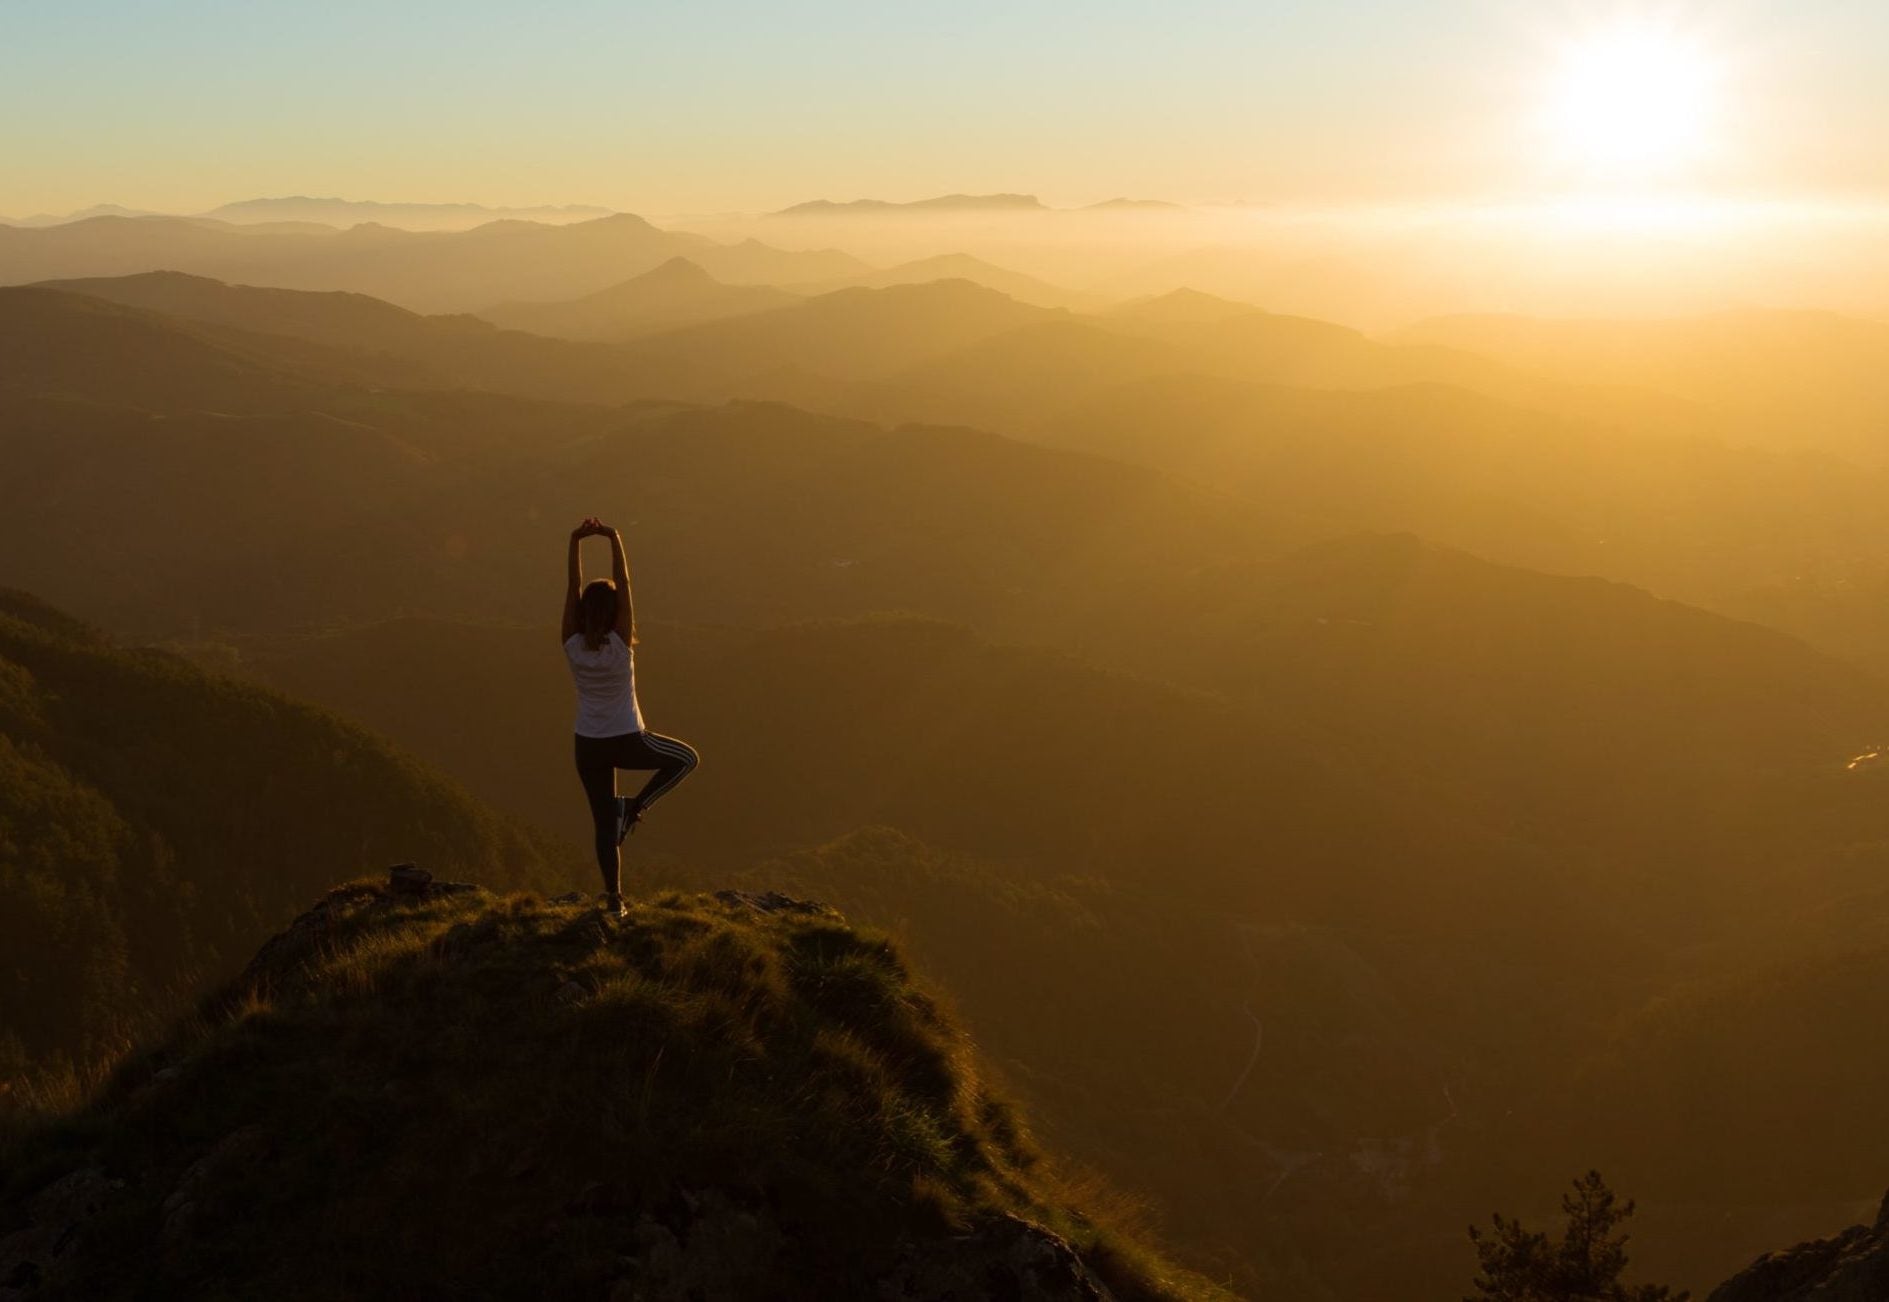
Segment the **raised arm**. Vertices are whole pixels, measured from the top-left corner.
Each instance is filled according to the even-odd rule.
[[[609,540],[612,551],[613,577],[618,595],[616,618],[616,630],[626,645],[635,645],[635,626],[632,594],[626,554],[620,533],[613,528],[599,524],[598,528]]]
[[[582,585],[581,560],[581,543],[583,538],[598,530],[595,518],[588,518],[570,534],[567,563],[567,580],[561,626],[560,643],[565,642],[578,631],[578,603]]]

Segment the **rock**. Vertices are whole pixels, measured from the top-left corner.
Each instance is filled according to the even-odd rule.
[[[608,1297],[636,1302],[733,1302],[766,1295],[776,1258],[787,1241],[770,1213],[747,1207],[741,1200],[719,1189],[697,1191],[681,1190],[660,1213],[640,1215],[631,1231],[631,1256],[621,1263],[626,1275],[615,1282]]]
[[[213,1192],[214,1185],[233,1169],[255,1163],[267,1155],[271,1144],[267,1131],[258,1124],[239,1129],[226,1136],[186,1170],[160,1208],[164,1216],[163,1237],[171,1243],[189,1237],[198,1218],[199,1205]]]
[[[1854,1225],[1835,1237],[1803,1243],[1763,1256],[1710,1294],[1708,1302],[1881,1302],[1889,1297],[1889,1197],[1885,1197],[1872,1226]]]
[[[432,881],[432,874],[411,863],[403,863],[392,866],[389,870],[389,887],[396,894],[416,895],[426,893],[427,888]]]
[[[268,939],[244,969],[243,980],[249,981],[267,972],[293,955],[310,949],[315,939],[328,930],[335,919],[329,901],[325,900],[313,908],[297,916],[288,929]]]
[[[477,892],[483,889],[477,883],[448,881],[432,881],[425,893],[430,897],[436,897]]]
[[[55,1282],[61,1265],[71,1257],[82,1242],[85,1228],[125,1185],[124,1181],[110,1178],[99,1168],[84,1168],[68,1174],[42,1189],[28,1204],[29,1225],[0,1239],[0,1298],[23,1297],[41,1284]]]
[[[755,893],[739,890],[723,890],[714,893],[717,900],[729,906],[744,907],[763,913],[792,913],[814,915],[837,915],[837,911],[820,902],[798,900],[777,891]]]
[[[895,1270],[879,1282],[878,1295],[882,1302],[951,1302],[963,1298],[1001,1298],[1017,1302],[1114,1302],[1114,1295],[1087,1267],[1069,1243],[1046,1228],[1006,1214],[959,1238],[911,1245]]]

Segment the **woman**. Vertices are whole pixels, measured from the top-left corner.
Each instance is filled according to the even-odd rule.
[[[604,885],[606,911],[622,916],[620,843],[656,799],[669,791],[696,766],[699,756],[687,743],[645,730],[635,692],[633,647],[637,644],[626,556],[619,533],[592,516],[571,532],[561,639],[576,687],[575,759],[593,819],[596,854]],[[580,549],[583,538],[594,535],[608,537],[613,550],[613,579],[582,583]],[[616,769],[655,770],[638,795],[620,799],[616,793]]]

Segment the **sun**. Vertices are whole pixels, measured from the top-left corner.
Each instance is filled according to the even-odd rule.
[[[1601,179],[1646,179],[1672,177],[1702,157],[1710,147],[1717,114],[1718,67],[1705,45],[1666,25],[1649,22],[1620,22],[1567,40],[1551,72],[1542,117],[1543,132],[1563,163]]]

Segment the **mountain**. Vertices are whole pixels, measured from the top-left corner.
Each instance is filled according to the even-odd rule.
[[[1459,792],[1480,821],[1537,841],[1608,842],[1658,856],[1664,836],[1675,833],[1693,852],[1722,844],[1710,888],[1733,891],[1742,844],[1759,864],[1798,840],[1871,836],[1870,792],[1845,775],[1844,764],[1889,726],[1889,692],[1879,680],[1771,629],[1723,618],[1602,579],[1542,575],[1400,537],[1364,535],[1317,544],[1278,558],[1195,571],[1144,611],[1143,657],[1162,643],[1169,675],[1277,709],[1281,700],[1299,700],[1326,725],[1424,760],[1430,777]],[[1701,886],[1671,860],[1661,881],[1633,881],[1635,908],[1650,918],[1667,895],[1679,900]],[[1215,636],[1169,636],[1208,610]],[[1773,841],[1791,818],[1775,801],[1813,819]]]
[[[195,323],[239,330],[245,337],[215,336],[226,347],[277,354],[271,365],[288,365],[281,348],[255,336],[288,336],[321,345],[324,351],[293,353],[293,365],[326,374],[338,382],[487,389],[528,397],[618,403],[641,397],[696,399],[794,394],[810,382],[851,379],[891,371],[994,335],[1021,322],[1060,317],[963,280],[834,292],[803,300],[788,295],[785,306],[658,331],[614,345],[538,337],[465,316],[424,316],[358,295],[255,288],[173,273],[47,282],[30,292],[54,290],[124,303]],[[701,287],[699,273],[675,269],[622,297],[692,298]],[[703,301],[758,303],[767,292],[710,286]],[[18,297],[30,291],[0,289],[0,300],[52,312],[51,300]],[[389,370],[391,358],[408,364]]]
[[[849,201],[813,200],[794,205],[770,215],[783,216],[874,215],[896,213],[921,214],[975,212],[1025,212],[1048,211],[1034,195],[1000,194],[976,195],[952,194],[918,201],[896,202],[873,199],[861,199]]]
[[[1180,288],[1167,293],[1132,299],[1110,308],[1105,315],[1118,320],[1167,324],[1196,324],[1217,322],[1260,311],[1257,307],[1187,288]]]
[[[0,218],[0,224],[25,227],[54,226],[104,216],[134,218],[160,215],[146,210],[134,209],[111,203],[102,203],[67,214],[59,215],[42,213],[19,219]]]
[[[217,351],[232,394],[255,382],[255,377],[235,373],[245,368],[269,371],[272,385],[288,374],[305,382],[301,405],[323,406],[331,412],[359,404],[359,397],[305,391],[307,385],[437,390],[460,389],[570,402],[619,403],[662,390],[674,377],[600,343],[552,339],[505,329],[471,316],[424,316],[360,294],[255,288],[168,271],[93,280],[54,281],[20,289],[0,289],[0,319],[46,356],[11,382],[44,390],[48,376],[76,366],[95,394],[119,401],[177,404],[117,378],[154,365],[160,379],[175,389],[178,380],[168,356],[180,348]],[[94,299],[143,311],[114,317],[120,337],[90,349],[30,342],[36,330],[69,330],[89,316],[104,318]],[[216,410],[214,391],[206,391],[200,405]],[[130,335],[135,318],[140,342],[134,351]]]
[[[243,628],[483,609],[500,618],[526,618],[537,606],[545,522],[608,500],[654,568],[652,594],[675,619],[747,622],[870,612],[920,601],[925,612],[1029,636],[1157,588],[1178,568],[1253,554],[1277,526],[1156,474],[964,430],[888,430],[763,403],[704,408],[657,402],[619,409],[535,402],[488,393],[367,387],[332,374],[346,356],[282,336],[200,334],[187,323],[52,290],[0,291],[0,323],[17,307],[23,357],[64,331],[58,367],[20,367],[0,389],[0,454],[13,473],[0,478],[0,576],[120,626],[171,637],[202,624]],[[873,340],[873,310],[908,293],[937,308],[916,332],[970,329],[1023,307],[968,285],[968,309],[947,286],[831,295],[843,313],[861,306],[855,364],[911,341],[883,328]],[[611,377],[631,364],[605,347],[510,335],[565,355],[593,349]],[[770,325],[745,363],[758,370],[797,333]],[[833,311],[834,303],[816,300],[745,321]],[[210,289],[210,301],[245,309],[255,300]],[[640,359],[653,375],[681,366],[656,353]]]
[[[841,382],[885,374],[990,338],[1024,322],[1057,315],[966,280],[942,280],[919,284],[840,289],[777,310],[672,330],[634,342],[631,355],[703,386],[696,394],[683,389],[675,395],[775,397],[775,386],[805,373]]]
[[[1495,397],[1456,385],[1416,384],[1362,391],[1316,390],[1214,379],[1182,373],[1158,374],[1135,353],[1116,357],[1112,385],[1083,356],[1106,354],[1093,340],[1062,364],[1075,378],[1066,382],[1045,362],[1012,358],[1013,373],[1001,373],[1002,340],[981,355],[967,351],[964,365],[936,364],[853,400],[861,414],[882,418],[902,410],[993,421],[1007,410],[1020,416],[1049,389],[1093,385],[1093,396],[1020,431],[1037,441],[1144,464],[1241,495],[1261,509],[1317,519],[1327,534],[1353,529],[1407,530],[1502,561],[1565,573],[1603,574],[1725,613],[1769,623],[1873,664],[1889,664],[1889,631],[1879,599],[1889,583],[1889,566],[1868,502],[1886,490],[1881,469],[1728,442],[1689,416],[1621,425],[1547,401]]]
[[[103,217],[40,229],[0,228],[0,285],[168,270],[263,287],[366,293],[419,312],[466,312],[504,301],[564,299],[589,294],[684,255],[722,279],[774,283],[818,280],[859,271],[861,263],[830,252],[796,253],[756,244],[721,246],[703,236],[661,230],[632,214],[555,225],[502,219],[461,231],[407,231],[367,222],[344,231],[291,224],[243,225],[204,219]]]
[[[184,320],[261,335],[286,336],[336,348],[393,354],[412,353],[419,339],[435,337],[442,327],[449,327],[459,339],[485,332],[478,322],[463,318],[425,317],[370,296],[342,291],[314,292],[236,285],[174,271],[158,271],[125,276],[47,281],[25,288],[85,296]]]
[[[1087,1208],[995,1087],[969,1038],[884,938],[854,929],[832,910],[771,895],[671,896],[638,904],[621,922],[570,903],[432,884],[406,891],[363,882],[332,890],[156,1049],[125,1062],[96,1102],[45,1122],[11,1145],[0,1187],[0,1261],[10,1287],[110,1300],[159,1292],[310,1299],[343,1296],[778,1298],[1007,1296],[1030,1302],[1178,1301],[1226,1296],[1169,1265]]]
[[[767,285],[722,285],[694,262],[679,257],[627,281],[583,297],[562,302],[508,303],[481,310],[479,317],[505,328],[565,338],[599,340],[627,339],[667,329],[753,313],[798,302],[800,296]]]
[[[561,880],[543,841],[477,805],[455,785],[369,734],[315,708],[249,684],[208,674],[169,654],[116,647],[101,634],[17,591],[0,592],[0,862],[0,1080],[90,1062],[121,1049],[206,979],[226,976],[283,912],[346,862],[421,858],[513,886]]]
[[[1765,1255],[1711,1293],[1708,1302],[1869,1302],[1889,1295],[1889,1198],[1885,1198],[1870,1225],[1858,1224],[1833,1237],[1803,1243]]]
[[[1642,391],[1577,386],[1535,377],[1469,351],[1432,346],[1387,344],[1333,323],[1255,310],[1233,311],[1184,297],[1176,302],[1137,305],[1135,309],[1080,317],[1040,315],[1004,338],[989,336],[912,360],[906,373],[885,375],[851,395],[832,395],[826,408],[874,418],[965,422],[1026,436],[1042,423],[1131,381],[1159,376],[1194,377],[1316,389],[1373,389],[1416,384],[1448,385],[1516,406],[1613,431],[1703,434],[1711,428],[1702,410],[1682,400]]]
[[[712,244],[690,250],[685,256],[720,281],[742,285],[795,285],[836,281],[871,270],[869,264],[847,252],[835,249],[812,249],[785,251],[751,238],[727,244]]]
[[[1096,287],[1112,296],[1160,295],[1186,286],[1235,300],[1265,304],[1271,310],[1356,324],[1403,324],[1425,310],[1421,305],[1435,301],[1436,288],[1413,274],[1408,257],[1389,257],[1357,243],[1336,246],[1287,238],[1234,243],[1189,243],[1165,252],[1151,247],[1152,260],[1138,266],[1122,263]],[[1210,240],[1226,238],[1225,228],[1202,232]]]
[[[1783,447],[1823,450],[1878,466],[1885,464],[1881,416],[1889,391],[1889,324],[1820,312],[1746,310],[1695,318],[1640,320],[1553,320],[1506,316],[1464,316],[1430,319],[1398,334],[1400,340],[1472,349],[1520,368],[1570,382],[1628,385],[1666,392],[1708,408],[1741,437]]]
[[[1079,308],[1091,302],[1091,296],[1075,291],[959,253],[923,258],[882,270],[860,274],[823,288],[841,288],[847,285],[874,288],[956,279],[972,282],[1004,294],[1021,302],[1047,308]]]
[[[341,228],[364,222],[411,230],[464,230],[492,221],[511,220],[558,224],[612,216],[611,209],[582,205],[547,205],[518,208],[494,208],[472,203],[403,203],[294,196],[251,199],[224,204],[197,215],[214,220],[240,224],[279,222],[313,223]]]

